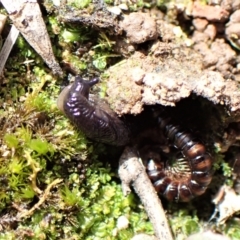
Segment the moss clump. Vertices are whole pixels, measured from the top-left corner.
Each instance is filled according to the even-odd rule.
[[[151,226],[136,197],[132,195],[125,198],[122,194],[120,185],[111,168],[99,162],[98,155],[106,151],[107,147],[97,147],[74,128],[56,107],[56,102],[60,89],[58,81],[54,76],[50,75],[42,62],[22,37],[17,44],[19,55],[9,59],[10,64],[6,66],[7,72],[3,81],[4,86],[0,91],[1,112],[0,119],[1,128],[0,133],[0,205],[1,217],[0,221],[1,239],[86,239],[128,239],[133,236],[135,232],[152,232]],[[71,62],[73,58],[78,62],[86,64],[89,59],[94,60],[102,57],[106,60],[112,49],[106,39],[99,42],[96,37],[95,47],[90,49],[92,54],[87,53],[82,59],[77,55],[71,41],[65,42],[61,35],[66,29],[64,25],[56,25],[55,19],[52,15],[48,22],[51,38],[59,37],[56,46],[60,48],[64,45],[69,53],[65,59],[62,51],[56,50],[56,56]],[[128,227],[124,229],[117,229],[117,221],[120,216],[125,216],[129,222]],[[76,64],[78,71],[87,68],[82,66]],[[33,61],[21,65],[27,58]],[[82,38],[76,40],[80,42],[86,41]],[[75,28],[77,34],[80,28]]]
[[[195,212],[193,216],[190,216],[189,214],[190,212],[186,210],[181,210],[177,213],[176,213],[174,217],[170,220],[173,231],[175,236],[174,239],[181,240],[186,239],[190,234],[198,232],[201,228],[201,225],[199,220]]]
[[[28,234],[37,239],[41,238],[64,239],[74,236],[78,239],[128,239],[136,231],[152,232],[145,214],[141,213],[141,209],[135,203],[136,199],[131,195],[126,198],[122,195],[121,186],[112,179],[114,175],[109,166],[105,166],[97,161],[91,163],[90,159],[97,159],[97,152],[93,152],[93,145],[80,133],[76,132],[67,119],[57,110],[55,101],[58,90],[54,79],[39,69],[35,69],[35,80],[30,85],[31,91],[23,95],[24,102],[6,106],[5,111],[1,116],[0,121],[2,125],[1,133],[1,151],[0,179],[1,183],[0,208],[3,213],[8,209],[7,213],[3,214],[1,218],[10,218],[3,223],[0,222],[5,233],[1,234],[2,240],[10,235],[14,238],[23,237]],[[116,229],[117,219],[124,214],[129,220],[129,228],[122,231]],[[12,221],[17,226],[15,230],[11,229]],[[79,175],[85,168],[85,173],[83,177]]]

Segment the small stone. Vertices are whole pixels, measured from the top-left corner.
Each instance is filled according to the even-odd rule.
[[[145,71],[143,70],[139,67],[136,67],[132,69],[131,75],[131,79],[136,83],[140,85],[141,84],[142,84],[144,76],[145,76]]]
[[[215,26],[216,25],[210,24],[208,25],[207,26],[207,27],[204,32],[205,33],[209,36],[211,40],[215,40],[213,39],[215,38],[217,33],[217,30]]]
[[[122,11],[118,6],[114,6],[112,7],[108,7],[107,10],[112,13],[116,15],[120,15]]]
[[[230,21],[233,23],[240,23],[240,10],[238,10],[234,12],[230,17]]]
[[[124,3],[121,4],[117,6],[119,7],[119,8],[126,11],[128,10],[128,6]]]
[[[132,43],[139,44],[144,42],[150,40],[156,39],[158,36],[157,28],[155,20],[148,14],[146,13],[130,13],[129,15],[125,15],[123,20],[124,21],[120,22],[120,25],[126,33],[127,37],[128,37],[130,42]]]
[[[117,220],[117,227],[119,230],[128,228],[129,225],[129,221],[127,217],[125,216],[120,216]]]
[[[194,28],[195,26],[195,29],[201,32],[205,29],[208,23],[209,22],[205,19],[200,18],[197,18],[193,19],[193,23],[192,21]]]
[[[203,5],[201,3],[197,2],[195,2],[193,6],[192,15],[195,19],[196,17],[201,18],[205,18],[210,21],[217,22],[223,22],[227,20],[229,16],[229,12],[219,6],[215,6]]]
[[[231,24],[226,28],[225,33],[228,39],[231,43],[232,45],[238,49],[240,49],[240,23],[233,23]]]

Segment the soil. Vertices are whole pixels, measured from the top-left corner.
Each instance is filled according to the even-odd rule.
[[[220,104],[228,106],[229,110],[239,115],[240,103],[240,98],[238,78],[239,70],[239,58],[236,51],[224,37],[219,37],[217,23],[227,22],[228,15],[224,9],[215,12],[216,15],[211,15],[213,10],[218,7],[208,6],[208,10],[203,12],[204,7],[194,6],[192,12],[193,22],[195,29],[191,36],[186,37],[192,42],[191,48],[185,44],[186,41],[179,42],[176,36],[172,36],[176,26],[160,21],[156,20],[159,38],[147,43],[148,49],[144,46],[135,46],[135,52],[126,60],[119,64],[110,68],[108,72],[109,76],[107,83],[108,85],[108,100],[114,110],[120,115],[128,113],[138,115],[142,110],[144,105],[149,105],[160,104],[166,106],[173,106],[182,99],[188,97],[193,93],[206,98],[216,104]],[[153,19],[150,14],[142,13],[130,13],[123,21],[120,25],[123,29],[130,44],[147,42],[145,28],[142,24],[142,21],[129,21],[128,24],[124,24],[127,19],[143,19],[151,36],[155,36],[156,26],[152,23]],[[160,38],[166,35],[168,36],[168,42],[163,42]]]

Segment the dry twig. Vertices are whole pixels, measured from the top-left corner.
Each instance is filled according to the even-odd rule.
[[[19,32],[14,25],[12,26],[7,38],[4,43],[2,50],[1,48],[0,57],[0,75],[2,74],[3,70],[10,53],[15,42],[16,41],[19,34]]]
[[[149,179],[143,166],[139,161],[137,155],[134,150],[127,147],[124,151],[120,159],[119,175],[121,179],[123,191],[125,195],[129,194],[131,192],[130,187],[130,183],[140,198],[148,215],[150,220],[153,225],[155,233],[158,239],[165,240],[171,240],[173,239],[170,228],[167,221],[166,216],[159,198]]]
[[[30,209],[28,210],[23,210],[17,215],[17,219],[21,219],[22,218],[31,216],[34,212],[34,211],[40,207],[47,199],[50,193],[50,190],[58,184],[62,182],[64,180],[60,179],[56,179],[51,183],[50,183],[44,191],[38,202]]]

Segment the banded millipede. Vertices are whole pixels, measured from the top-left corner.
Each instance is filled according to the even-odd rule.
[[[190,133],[183,130],[178,126],[172,124],[170,120],[166,118],[158,117],[160,130],[161,129],[171,145],[181,152],[182,156],[176,159],[176,166],[171,167],[169,164],[162,164],[157,162],[151,161],[147,164],[147,172],[157,192],[165,197],[169,200],[181,201],[185,202],[190,200],[194,197],[203,194],[212,180],[212,170],[213,160],[211,156],[207,151],[205,146]]]

